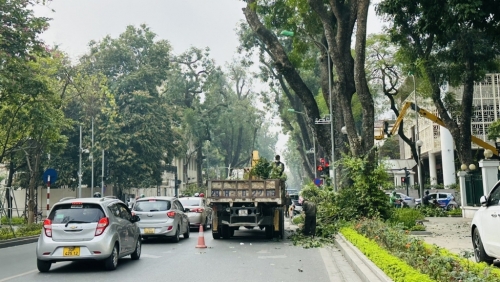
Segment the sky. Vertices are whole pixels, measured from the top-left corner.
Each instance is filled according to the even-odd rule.
[[[239,44],[235,29],[240,21],[245,20],[242,10],[246,3],[241,0],[100,0],[52,0],[45,6],[40,5],[35,8],[36,15],[52,18],[49,29],[41,36],[47,44],[52,45],[56,44],[74,60],[87,52],[87,46],[90,40],[98,40],[107,35],[115,37],[125,31],[126,26],[146,24],[158,35],[158,39],[167,39],[173,47],[175,54],[180,54],[192,46],[200,48],[210,47],[211,55],[219,66],[231,61]],[[380,32],[382,25],[375,15],[372,7],[370,12],[368,24],[368,33]]]
[[[40,5],[35,7],[35,15],[51,18],[50,28],[40,36],[49,45],[57,45],[75,61],[88,51],[88,43],[92,40],[99,40],[107,35],[115,37],[124,32],[127,26],[145,24],[161,39],[168,40],[172,46],[174,54],[180,54],[192,46],[200,48],[209,47],[211,56],[220,67],[233,60],[239,41],[235,31],[240,21],[245,20],[242,9],[246,3],[241,0],[107,0],[51,0],[46,6]],[[368,20],[368,34],[381,32],[382,23],[376,16],[372,5]],[[286,143],[287,137],[281,134],[276,150],[279,154]]]

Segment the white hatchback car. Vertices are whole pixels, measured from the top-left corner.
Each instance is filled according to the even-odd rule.
[[[498,227],[500,223],[500,181],[495,184],[488,196],[482,196],[480,199],[481,206],[475,214],[471,224],[471,232],[475,258],[476,262],[484,262],[491,264],[496,259],[500,259],[500,239],[498,236]]]

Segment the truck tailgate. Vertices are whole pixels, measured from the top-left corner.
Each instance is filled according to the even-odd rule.
[[[282,199],[284,196],[284,187],[281,186],[282,182],[278,179],[269,179],[265,180],[210,180],[208,183],[208,201],[211,202],[275,202],[278,204],[282,204]]]

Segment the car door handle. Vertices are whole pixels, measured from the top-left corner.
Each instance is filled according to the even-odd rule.
[[[496,214],[492,214],[490,215],[495,218],[499,215]]]

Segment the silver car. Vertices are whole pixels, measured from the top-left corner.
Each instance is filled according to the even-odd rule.
[[[190,210],[184,208],[177,198],[173,197],[165,197],[159,196],[157,197],[147,197],[138,199],[133,207],[132,213],[140,217],[139,227],[143,239],[147,239],[153,237],[168,237],[172,238],[174,242],[179,242],[180,235],[182,234],[185,240],[190,236],[189,219],[186,213]]]
[[[141,241],[139,228],[137,222],[141,219],[132,215],[126,204],[115,198],[106,197],[102,198],[64,198],[53,206],[47,218],[43,223],[43,229],[36,248],[37,266],[40,273],[49,271],[52,263],[63,261],[92,260],[103,260],[107,270],[116,270],[119,258],[130,255],[133,260],[139,259],[141,254]]]
[[[190,227],[193,228],[199,228],[200,225],[203,225],[203,230],[207,230],[207,226],[211,225],[212,209],[206,205],[205,198],[199,197],[183,197],[178,199],[186,209],[190,209],[187,213],[189,219]]]

